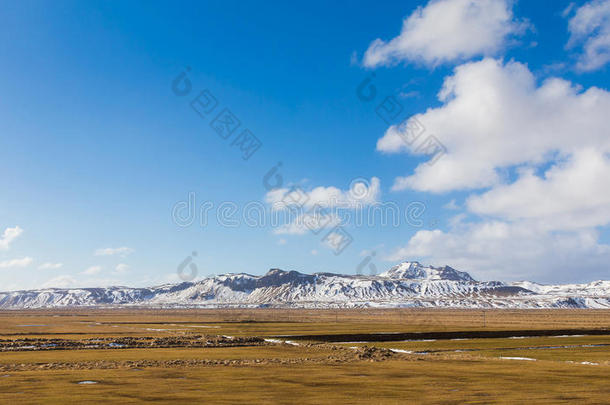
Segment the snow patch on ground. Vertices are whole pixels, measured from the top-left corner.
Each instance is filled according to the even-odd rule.
[[[557,336],[549,336],[552,338],[561,338],[578,337],[583,337],[586,335],[559,335]]]
[[[266,341],[264,342],[279,344],[286,344],[294,346],[300,346],[300,344],[299,343],[288,340],[284,341],[279,339],[274,339],[268,338],[263,340]]]
[[[389,350],[393,352],[397,353],[412,354],[414,352],[412,351],[400,349],[394,349],[390,348]]]
[[[531,361],[536,361],[536,359],[524,357],[500,357],[500,359],[509,360],[514,360]]]

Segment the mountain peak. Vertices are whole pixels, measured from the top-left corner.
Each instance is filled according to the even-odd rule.
[[[97,306],[206,307],[270,307],[309,308],[364,307],[403,307],[408,306],[482,308],[610,308],[610,281],[600,281],[587,284],[547,285],[525,282],[507,284],[498,281],[476,282],[468,273],[456,270],[448,266],[439,267],[427,266],[415,261],[407,261],[399,264],[378,276],[347,275],[327,273],[317,273],[312,275],[272,268],[263,276],[235,273],[209,277],[197,283],[188,282],[145,288],[111,287],[107,288],[51,289],[0,293],[0,309],[17,309],[50,307]]]
[[[391,268],[386,272],[380,274],[380,277],[384,277],[394,279],[439,280],[460,281],[473,282],[475,281],[468,273],[459,271],[447,266],[437,268],[430,266],[424,266],[416,261],[405,261]]]
[[[261,277],[257,280],[257,286],[261,286],[267,287],[272,286],[276,286],[287,283],[295,284],[299,284],[305,282],[309,282],[313,281],[315,277],[311,275],[304,274],[294,270],[288,271],[283,270],[275,268],[271,268],[265,275]]]
[[[268,270],[268,272],[263,276],[270,276],[287,274],[288,272],[278,268],[272,268]]]

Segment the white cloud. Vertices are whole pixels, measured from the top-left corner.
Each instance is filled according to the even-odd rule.
[[[448,231],[434,230],[423,230],[416,233],[405,246],[395,251],[387,260],[396,261],[407,259],[418,258],[436,265],[450,265],[473,273],[473,275],[482,279],[516,280],[525,279],[546,282],[569,281],[589,281],[593,278],[607,278],[607,264],[610,259],[610,246],[598,243],[599,234],[594,230],[586,229],[570,232],[550,232],[546,229],[537,228],[534,224],[527,222],[486,221],[478,223],[460,223]]]
[[[315,213],[308,213],[300,214],[288,222],[277,227],[273,231],[273,233],[279,235],[303,235],[309,232],[318,232],[325,228],[333,227],[341,223],[341,219],[334,213],[313,212]]]
[[[134,249],[127,247],[119,247],[117,248],[101,248],[96,250],[94,254],[96,255],[94,256],[106,256],[119,255],[123,257],[128,255],[134,252]]]
[[[457,67],[452,75],[446,78],[438,98],[443,104],[415,116],[427,133],[434,134],[447,148],[446,154],[433,165],[422,163],[410,175],[396,179],[393,189],[412,189],[437,193],[470,190],[464,209],[450,220],[448,230],[421,230],[388,258],[394,260],[418,258],[439,265],[447,264],[470,271],[482,278],[516,279],[527,278],[537,281],[589,281],[593,278],[607,278],[607,264],[610,257],[610,246],[600,241],[600,227],[610,226],[610,141],[607,118],[610,107],[610,92],[596,87],[585,88],[559,78],[551,78],[539,83],[526,65],[512,61],[506,63],[489,58]],[[386,153],[412,152],[403,138],[410,140],[413,126],[392,126],[378,142],[377,149]],[[450,201],[447,208],[456,208]]]
[[[42,284],[41,288],[65,288],[72,287],[76,285],[76,280],[72,277],[68,275],[63,275],[53,278]]]
[[[480,195],[469,196],[467,206],[470,211],[481,215],[492,216],[511,221],[524,220],[536,222],[536,227],[551,230],[574,230],[602,226],[610,224],[610,158],[596,149],[585,149],[577,152],[567,160],[556,163],[541,176],[536,175],[532,167],[522,170],[517,180],[510,184],[502,184]]]
[[[49,270],[58,269],[62,267],[63,267],[63,263],[54,263],[46,262],[37,267],[39,268],[37,269],[44,270]]]
[[[6,228],[0,238],[0,250],[8,250],[12,241],[18,237],[23,233],[23,229],[18,226],[11,228]]]
[[[578,8],[573,16],[569,21],[568,26],[571,35],[567,45],[568,48],[572,48],[578,44],[582,44],[582,54],[580,54],[577,64],[577,68],[584,71],[589,71],[598,69],[610,62],[610,0],[595,0],[589,2]],[[565,14],[570,14],[572,9],[568,9]]]
[[[331,186],[327,187],[320,186],[307,191],[299,187],[289,188],[279,188],[268,192],[265,197],[267,203],[271,205],[273,209],[283,209],[296,206],[301,206],[305,209],[309,209],[314,207],[329,208],[335,207],[346,208],[358,208],[377,203],[380,195],[380,182],[378,177],[373,177],[369,180],[360,178],[353,180],[347,190],[342,190],[336,187]]]
[[[333,186],[325,187],[316,187],[308,191],[298,187],[275,189],[266,194],[265,199],[275,213],[282,212],[286,214],[284,224],[275,227],[273,233],[280,235],[304,235],[311,231],[316,233],[325,228],[337,225],[342,222],[337,212],[327,212],[326,209],[344,209],[355,210],[379,203],[380,189],[380,181],[377,177],[373,177],[369,180],[358,178],[353,180],[345,191]]]
[[[514,34],[520,34],[528,27],[526,23],[517,21],[512,15],[512,0],[432,0],[424,7],[419,7],[409,16],[404,19],[401,34],[387,42],[377,39],[371,43],[364,57],[364,66],[373,67],[384,65],[390,65],[403,61],[417,62],[429,65],[436,65],[453,61],[465,60],[480,55],[494,55],[504,48],[509,37]]]
[[[120,274],[128,272],[130,268],[130,266],[126,264],[122,263],[119,263],[115,268],[115,273],[119,273]]]
[[[98,274],[102,271],[102,267],[100,266],[91,266],[84,270],[81,274],[88,275],[94,275]]]
[[[21,268],[26,267],[32,263],[33,261],[34,260],[30,257],[23,257],[25,258],[17,259],[13,259],[2,261],[0,261],[0,269],[17,268]]]
[[[437,108],[431,108],[415,117],[425,128],[426,132],[434,134],[447,148],[447,153],[432,165],[421,163],[412,175],[396,178],[393,190],[413,189],[421,191],[439,192],[490,187],[502,183],[503,170],[520,165],[537,165],[554,161],[558,154],[565,158],[585,148],[594,148],[601,153],[610,152],[610,140],[607,129],[607,115],[610,110],[610,92],[592,86],[584,92],[579,86],[558,78],[548,79],[538,86],[534,76],[525,65],[515,62],[503,63],[493,58],[457,66],[453,75],[445,79],[439,98],[444,104]],[[401,137],[408,128],[392,126],[378,142],[377,149],[383,152],[393,153],[411,151]]]

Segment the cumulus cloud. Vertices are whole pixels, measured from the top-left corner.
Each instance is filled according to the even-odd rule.
[[[23,257],[25,258],[16,259],[12,259],[8,260],[0,261],[0,269],[21,268],[26,267],[32,263],[33,259],[30,257]]]
[[[327,209],[346,210],[356,210],[379,203],[380,189],[380,180],[373,176],[370,180],[358,178],[353,180],[345,191],[334,186],[324,187],[316,187],[308,191],[299,187],[274,189],[266,194],[265,199],[274,213],[285,213],[283,224],[276,226],[272,233],[280,235],[302,235],[311,232],[318,233],[324,228],[336,226],[342,222],[338,212],[328,212]]]
[[[458,60],[464,60],[480,55],[494,55],[504,48],[510,36],[523,33],[528,23],[517,21],[514,17],[512,11],[513,0],[432,0],[424,7],[419,7],[410,15],[404,19],[401,34],[387,42],[377,39],[371,43],[365,54],[363,62],[366,67],[376,67],[382,65],[390,65],[403,61],[419,62],[429,65],[435,65]]]
[[[357,208],[378,203],[380,194],[380,182],[378,177],[373,177],[369,180],[365,179],[354,179],[347,190],[342,190],[333,186],[326,187],[320,186],[307,191],[299,187],[287,188],[280,188],[269,191],[265,197],[266,202],[271,205],[273,209],[284,209],[297,206],[309,209],[316,207],[327,208],[339,207],[340,208]]]
[[[51,270],[58,269],[62,267],[63,267],[63,263],[54,263],[46,262],[37,267],[39,268],[37,269],[44,270]]]
[[[462,210],[448,222],[448,229],[420,230],[387,258],[393,261],[416,258],[439,265],[448,264],[470,271],[482,278],[517,279],[528,278],[540,281],[589,281],[593,278],[607,278],[607,264],[610,257],[610,246],[601,241],[600,228],[610,225],[610,142],[606,117],[610,108],[610,91],[596,87],[585,88],[560,78],[552,77],[539,83],[526,65],[513,61],[505,62],[488,58],[461,65],[446,79],[438,96],[442,104],[412,117],[412,121],[439,138],[446,147],[446,154],[433,165],[422,163],[411,174],[395,179],[393,190],[411,189],[436,193],[455,191],[469,191]],[[377,149],[385,153],[413,153],[409,142],[413,136],[411,120],[400,125],[390,127],[378,142]],[[445,208],[461,208],[450,201]]]
[[[96,250],[94,254],[97,256],[110,256],[115,255],[126,256],[134,252],[134,249],[127,247],[119,247],[117,248],[101,248]]]
[[[8,250],[12,241],[18,237],[23,233],[23,229],[18,226],[11,228],[6,228],[0,238],[0,250]]]
[[[549,230],[574,230],[602,226],[610,224],[610,157],[596,149],[585,149],[577,152],[567,160],[556,163],[541,175],[536,175],[534,169],[530,168],[522,170],[517,180],[512,183],[499,185],[480,195],[471,195],[467,201],[467,206],[470,211],[478,214],[512,221],[523,220],[535,221],[538,228]]]
[[[272,233],[279,235],[303,235],[312,232],[317,233],[326,228],[336,226],[340,224],[341,220],[337,214],[333,213],[326,213],[319,211],[314,212],[298,214],[294,219],[290,220],[274,229]]]
[[[98,274],[102,271],[102,267],[100,266],[91,266],[84,270],[81,274],[88,275],[94,275]]]
[[[574,15],[569,19],[568,28],[571,35],[567,45],[568,48],[572,48],[578,45],[582,45],[582,52],[579,56],[577,64],[577,68],[584,71],[590,71],[598,69],[610,62],[610,0],[595,0],[587,3],[575,10]],[[571,9],[566,12],[570,14]]]
[[[447,148],[446,154],[432,165],[421,163],[412,175],[396,178],[393,190],[413,189],[421,191],[439,192],[490,187],[502,183],[504,170],[519,165],[537,165],[553,161],[558,155],[569,156],[586,147],[593,147],[601,153],[610,152],[610,138],[607,131],[606,117],[610,107],[610,92],[596,87],[585,89],[559,78],[551,78],[538,85],[535,78],[526,65],[512,61],[507,63],[488,58],[481,61],[465,64],[456,68],[453,75],[446,78],[438,96],[443,105],[412,117],[422,124],[427,132],[434,134]],[[412,152],[409,145],[403,141],[409,137],[407,125],[390,127],[378,142],[377,149],[385,153]]]
[[[460,223],[448,231],[437,230],[421,230],[414,235],[405,246],[396,250],[386,259],[395,261],[417,257],[437,265],[448,265],[469,271],[481,279],[517,280],[534,278],[534,281],[553,282],[591,281],[592,278],[607,278],[607,264],[610,259],[610,246],[598,243],[599,235],[596,230],[588,229],[566,232],[550,232],[546,229],[527,222],[484,221],[480,222]]]

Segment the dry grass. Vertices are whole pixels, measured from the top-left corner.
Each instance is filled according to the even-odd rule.
[[[474,403],[606,403],[610,390],[607,380],[607,368],[508,361],[391,361],[379,363],[353,363],[337,365],[325,365],[226,367],[211,367],[184,369],[105,370],[24,372],[3,379],[0,396],[1,403],[64,403],[68,400],[75,403],[138,403],[146,401],[212,403],[282,403],[286,404],[357,403],[440,403],[451,404]],[[76,385],[83,380],[99,381],[97,385]]]
[[[118,309],[114,310],[89,309],[85,310],[11,311],[0,311],[0,336],[10,334],[70,334],[96,336],[103,335],[155,335],[154,331],[146,329],[173,329],[177,331],[202,330],[192,326],[208,326],[209,332],[238,335],[262,335],[328,333],[356,333],[470,330],[553,329],[578,328],[610,328],[610,310],[486,310],[402,309],[290,310],[262,309],[256,310],[231,309],[223,310],[143,310]],[[19,325],[43,325],[39,326],[23,326]]]
[[[520,339],[485,339],[396,342],[374,343],[379,347],[434,352],[427,355],[395,355],[384,361],[369,361],[353,355],[353,351],[341,345],[292,346],[283,344],[252,347],[122,349],[1,352],[0,373],[0,403],[139,403],[143,402],[206,403],[296,403],[311,404],[334,403],[437,403],[450,404],[473,403],[606,403],[610,393],[608,378],[610,351],[608,346],[553,349],[530,349],[525,347],[610,344],[610,336],[585,336],[581,337],[547,337]],[[0,339],[45,338],[81,339],[98,337],[159,336],[202,334],[221,334],[243,336],[431,331],[610,328],[610,311],[499,311],[411,310],[215,310],[96,310],[82,311],[30,311],[0,312]],[[502,360],[498,357],[529,357],[539,361]],[[98,381],[93,385],[78,385],[83,380]],[[600,365],[579,364],[589,361]],[[476,351],[455,352],[464,349]]]

